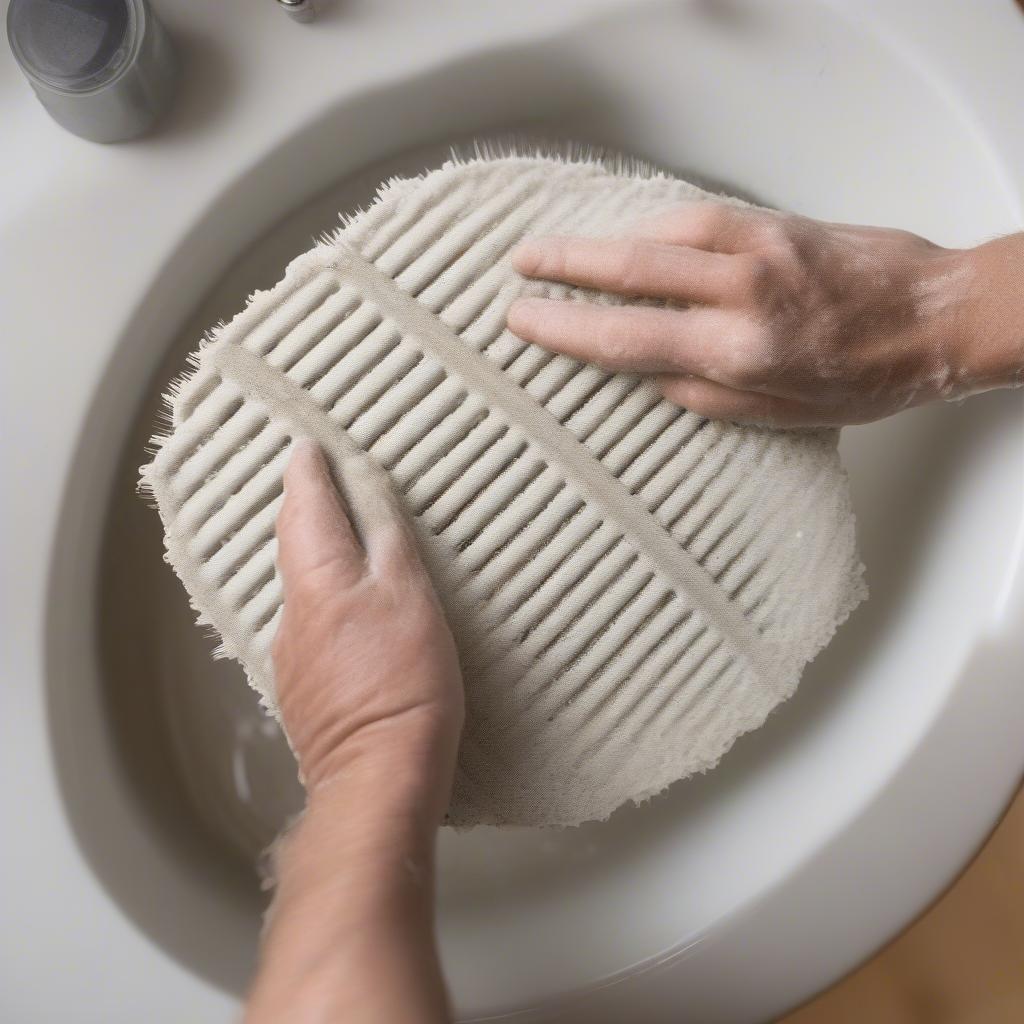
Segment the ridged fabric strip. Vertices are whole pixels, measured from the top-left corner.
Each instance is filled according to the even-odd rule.
[[[617,302],[613,297],[517,278],[507,257],[516,240],[533,232],[613,233],[675,203],[709,198],[691,185],[637,167],[517,156],[450,164],[417,180],[389,183],[372,206],[291,266],[274,290],[254,295],[247,309],[202,346],[170,398],[172,429],[143,473],[164,522],[168,559],[181,577],[202,622],[213,626],[271,710],[276,710],[271,649],[282,605],[274,530],[292,438],[300,434],[316,438],[341,476],[345,460],[369,457],[388,472],[408,509],[461,653],[468,712],[449,817],[456,823],[570,824],[605,816],[625,800],[646,798],[682,776],[713,767],[732,743],[793,692],[803,666],[864,595],[846,481],[837,458],[835,431],[783,432],[712,422],[669,404],[645,379],[612,374],[524,343],[503,326],[508,304],[523,291],[575,301]]]

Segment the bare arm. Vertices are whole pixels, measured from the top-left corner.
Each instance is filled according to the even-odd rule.
[[[246,1015],[248,1024],[345,1021],[354,1024],[433,1023],[448,1020],[447,999],[436,954],[433,931],[433,860],[436,829],[447,806],[463,710],[462,686],[454,645],[408,527],[384,477],[361,459],[342,467],[345,486],[363,528],[358,539],[319,451],[300,441],[287,471],[285,502],[278,522],[279,562],[285,589],[284,613],[273,653],[281,712],[309,793],[302,821],[280,843],[277,858],[277,886]]]
[[[524,275],[668,302],[668,308],[634,304],[616,307],[523,298],[510,309],[509,328],[528,341],[613,369],[652,374],[666,398],[711,417],[789,426],[845,424],[877,419],[913,405],[1024,382],[1024,233],[966,250],[944,249],[905,231],[829,223],[710,201],[686,204],[639,226],[628,236],[608,239],[544,238],[527,241],[514,254],[514,265]]]

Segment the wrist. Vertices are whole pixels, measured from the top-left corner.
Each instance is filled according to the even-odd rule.
[[[373,921],[389,916],[389,907],[430,904],[436,825],[419,812],[405,786],[395,789],[384,776],[372,776],[344,779],[311,795],[304,813],[288,833],[278,840],[274,852],[275,912],[285,918],[304,917],[309,908],[328,909],[340,929],[369,927]]]
[[[286,885],[290,874],[313,881],[321,870],[330,877],[340,863],[363,876],[394,872],[404,859],[422,860],[432,855],[435,834],[448,804],[458,738],[438,729],[430,716],[409,715],[364,726],[317,764],[313,778],[307,778],[307,805],[301,818],[280,843],[276,865],[280,884]]]
[[[999,239],[958,253],[956,314],[951,320],[950,359],[960,384],[959,393],[964,394],[1024,383],[1024,236],[1018,235]]]
[[[354,764],[349,772],[311,793],[303,816],[274,848],[275,891],[262,944],[264,962],[274,970],[261,970],[251,1003],[261,1011],[253,1019],[279,1020],[283,1005],[291,1015],[307,1004],[310,1019],[349,1019],[351,1008],[341,1013],[339,1006],[347,1006],[356,979],[379,973],[388,953],[409,942],[414,950],[431,949],[435,825],[416,812],[408,785],[385,772],[382,761]]]

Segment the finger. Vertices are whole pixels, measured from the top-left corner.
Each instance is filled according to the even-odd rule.
[[[655,381],[664,397],[680,406],[712,419],[780,427],[802,427],[832,425],[833,421],[827,410],[794,400],[761,393],[735,389],[714,381],[695,377],[673,376],[661,376]]]
[[[363,542],[371,567],[385,573],[396,573],[402,576],[425,574],[408,512],[395,490],[387,473],[368,458],[352,458],[342,463],[340,475],[356,527]]]
[[[518,272],[528,277],[545,279],[632,296],[640,296],[684,303],[698,302],[713,303],[722,301],[734,291],[729,257],[683,246],[632,238],[620,239],[600,239],[565,237],[527,239],[512,254],[513,265]]]
[[[284,478],[285,497],[277,521],[278,563],[286,596],[289,588],[305,575],[329,565],[339,572],[342,583],[352,583],[361,576],[365,568],[365,556],[330,476],[328,466],[318,446],[307,439],[296,439]]]
[[[709,358],[709,340],[722,335],[729,323],[717,311],[701,307],[685,311],[641,306],[613,306],[529,298],[517,300],[510,308],[507,320],[509,329],[520,337],[550,350],[593,363],[611,371],[683,373],[715,373]]]
[[[684,203],[640,222],[631,233],[639,238],[679,246],[686,246],[714,253],[736,254],[756,247],[762,239],[764,211],[711,200]]]

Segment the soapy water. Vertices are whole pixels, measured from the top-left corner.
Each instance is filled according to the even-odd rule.
[[[236,662],[211,657],[216,641],[195,625],[194,614],[177,579],[160,558],[162,543],[158,517],[132,494],[122,507],[134,528],[120,534],[121,556],[115,564],[134,592],[147,593],[146,624],[153,633],[139,632],[137,644],[125,645],[121,634],[117,647],[133,660],[132,680],[155,677],[159,727],[170,741],[171,769],[184,786],[190,808],[203,829],[247,867],[255,882],[266,874],[268,847],[301,812],[306,799],[294,758],[280,724],[265,712]],[[544,891],[557,880],[582,879],[585,871],[599,871],[655,833],[662,818],[658,800],[644,806],[623,808],[611,820],[562,829],[477,827],[469,830],[441,829],[438,838],[438,889],[448,907],[523,900],[523,891]]]
[[[185,355],[207,326],[239,309],[255,283],[268,287],[279,275],[284,259],[308,244],[308,237],[334,221],[335,211],[366,200],[345,187],[283,222],[270,239],[240,260],[195,314],[154,378],[153,390],[132,429],[115,491],[119,496],[111,512],[110,531],[116,540],[105,563],[109,575],[106,602],[113,635],[106,656],[106,670],[117,682],[110,687],[115,700],[140,689],[139,682],[155,682],[158,701],[144,694],[145,704],[160,704],[157,727],[170,738],[172,761],[162,768],[181,780],[195,815],[190,828],[201,824],[224,847],[230,849],[255,872],[267,847],[303,806],[304,796],[290,749],[280,727],[265,714],[236,664],[210,659],[215,642],[197,627],[182,588],[162,560],[163,548],[158,517],[136,495],[137,468],[155,416],[163,383],[181,368]],[[440,834],[439,881],[441,896],[467,903],[479,901],[490,910],[504,898],[521,905],[524,881],[542,893],[552,884],[584,883],[587,877],[656,840],[671,820],[688,814],[694,821],[743,766],[745,757],[769,739],[747,741],[716,774],[687,783],[644,807],[626,807],[606,823],[592,823],[573,830],[481,829],[458,833],[446,828]],[[384,172],[370,167],[364,181],[367,196]]]
[[[304,805],[304,795],[292,753],[280,725],[264,711],[237,666],[230,662],[212,660],[208,649],[189,659],[189,679],[170,673],[161,675],[166,725],[188,795],[204,824],[251,864],[256,864],[266,848]],[[208,647],[209,641],[200,635],[201,644]]]
[[[305,798],[291,751],[280,725],[264,711],[236,663],[210,659],[211,641],[189,621],[191,612],[166,566],[156,565],[168,578],[168,598],[177,598],[181,622],[163,621],[186,641],[177,645],[174,671],[158,674],[166,725],[175,752],[175,771],[184,784],[192,807],[205,829],[243,861],[257,878],[267,877],[268,851],[279,834],[301,813]],[[577,876],[584,870],[596,870],[634,845],[658,817],[652,806],[623,808],[610,822],[593,822],[576,828],[558,829],[478,827],[468,830],[441,829],[438,838],[438,889],[448,906],[474,906],[481,900],[521,899],[524,884],[542,888],[558,878]]]

